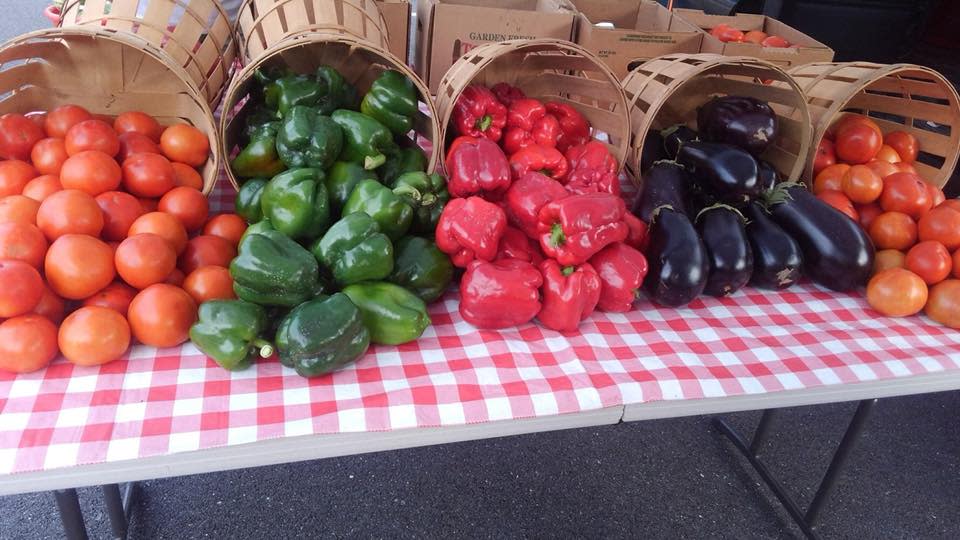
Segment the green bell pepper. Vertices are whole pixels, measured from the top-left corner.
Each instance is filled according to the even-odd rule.
[[[427,157],[423,150],[418,147],[402,148],[395,154],[388,156],[386,162],[377,171],[381,181],[386,185],[392,185],[395,180],[401,175],[408,172],[425,171],[428,163]]]
[[[198,349],[218,363],[223,368],[232,371],[246,369],[256,357],[269,358],[273,353],[273,345],[260,337],[268,327],[267,312],[259,305],[239,300],[211,300],[201,304],[198,311],[198,321],[190,328],[189,337]]]
[[[274,84],[277,79],[282,77],[296,75],[291,69],[285,66],[281,67],[277,66],[257,69],[254,73],[254,79],[259,83],[263,101],[267,108],[276,111],[279,99],[280,89]]]
[[[248,226],[247,228],[241,236],[240,241],[241,242],[248,236],[254,234],[258,234],[264,231],[273,231],[275,230],[268,219],[263,219],[258,222]]]
[[[410,132],[413,126],[413,117],[418,110],[416,89],[413,82],[400,72],[393,70],[387,70],[382,73],[372,84],[370,89],[363,99],[360,108],[361,112],[377,120],[391,131],[395,135],[400,136]]]
[[[431,323],[424,301],[403,287],[387,282],[367,282],[347,286],[342,291],[360,311],[364,324],[369,332],[373,343],[387,345],[397,345],[416,340]]]
[[[276,146],[277,138],[277,124],[271,122],[248,128],[249,142],[230,163],[231,169],[235,175],[241,178],[268,177],[275,175],[287,168],[279,157]]]
[[[359,94],[354,86],[347,82],[337,70],[328,66],[320,66],[315,73],[316,79],[327,88],[325,94],[317,103],[316,108],[324,115],[329,115],[338,109],[349,109],[354,110],[358,109]]]
[[[263,130],[271,131],[275,134],[279,127],[282,116],[276,111],[261,105],[252,108],[251,112],[245,117],[245,135],[249,138]]]
[[[261,200],[261,204],[264,216],[269,219],[275,229],[293,238],[313,239],[323,234],[329,225],[330,214],[329,209],[329,201],[324,181],[324,174],[320,169],[305,168],[290,170],[274,177],[264,188]]]
[[[331,273],[335,281],[340,285],[347,285],[363,281],[384,279],[393,271],[393,247],[389,238],[381,232],[376,222],[366,213],[355,213],[343,217],[331,227],[324,235],[311,246],[312,253]]]
[[[398,149],[390,131],[376,120],[359,112],[343,109],[332,112],[331,118],[342,128],[344,136],[344,147],[339,160],[361,163],[365,169],[372,170],[382,165],[386,160],[387,155],[396,153]]]
[[[280,77],[267,84],[264,88],[265,101],[268,106],[274,105],[275,109],[284,117],[295,106],[299,105],[314,106],[326,93],[324,86],[313,77],[309,75],[297,74],[293,74]]]
[[[425,238],[414,236],[407,236],[398,242],[395,249],[396,258],[393,271],[387,280],[405,288],[427,303],[431,303],[437,300],[445,293],[453,279],[454,269],[450,258],[437,247],[434,242]]]
[[[356,185],[363,180],[377,180],[376,172],[367,170],[358,164],[353,162],[337,161],[329,170],[326,177],[326,184],[330,201],[331,211],[336,215],[341,215],[343,208]]]
[[[339,126],[328,117],[309,107],[298,105],[289,111],[282,122],[276,138],[276,149],[281,161],[289,168],[309,167],[324,170],[330,167],[339,155],[343,146],[343,133]]]
[[[438,173],[428,174],[421,172],[412,172],[401,175],[393,184],[393,192],[399,194],[415,209],[410,231],[414,233],[433,236],[441,214],[450,197],[446,185],[446,180]]]
[[[410,204],[397,193],[375,180],[363,180],[355,186],[342,210],[344,216],[359,212],[366,213],[379,225],[379,229],[393,241],[399,240],[409,229],[412,222],[414,211]],[[409,193],[405,188],[403,193]]]
[[[240,242],[237,256],[231,261],[229,271],[234,280],[234,291],[240,299],[262,305],[295,306],[316,295],[321,287],[319,280],[319,269],[316,259],[308,251],[284,234],[273,230],[263,230],[248,235]]]
[[[275,336],[275,341],[281,363],[296,370],[302,377],[312,377],[326,374],[354,361],[364,355],[370,344],[370,334],[364,325],[360,312],[347,296],[340,292],[329,296],[322,296],[299,305],[282,320]]]
[[[261,205],[262,192],[268,181],[262,177],[248,180],[242,184],[235,198],[235,212],[247,221],[248,224],[253,224],[262,220],[263,216]]]

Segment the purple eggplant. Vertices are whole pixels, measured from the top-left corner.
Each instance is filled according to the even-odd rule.
[[[686,215],[668,206],[664,206],[656,209],[649,231],[649,243],[645,253],[648,260],[649,270],[643,284],[646,293],[655,303],[669,307],[685,306],[702,293],[707,282],[708,274],[708,261],[705,247],[693,225]]]
[[[631,209],[632,213],[646,223],[650,223],[654,210],[660,206],[669,205],[677,211],[683,213],[687,212],[687,200],[688,192],[691,181],[689,175],[685,169],[673,161],[657,161],[642,176],[642,189],[635,199]]]
[[[794,239],[775,223],[760,203],[755,201],[743,207],[742,212],[747,221],[746,231],[753,257],[753,269],[750,284],[757,287],[776,290],[788,288],[798,281],[801,276],[803,257],[800,247]]]
[[[678,124],[660,131],[666,156],[670,159],[676,159],[678,153],[681,145],[688,142],[700,140],[699,134],[695,131],[683,124]]]
[[[649,130],[645,138],[641,153],[640,168],[639,174],[643,174],[656,162],[666,158],[664,147],[664,140],[660,133],[654,130]]]
[[[762,188],[759,177],[759,168],[756,160],[746,151],[729,144],[692,141],[681,145],[677,158],[678,162],[691,172],[697,182],[722,202],[736,204],[751,200],[761,194]]]
[[[753,256],[744,225],[745,218],[738,210],[728,205],[719,204],[703,209],[696,217],[696,228],[700,235],[706,249],[709,265],[709,274],[704,291],[708,295],[720,297],[732,294],[748,283],[753,271]]]
[[[764,193],[768,192],[774,189],[775,185],[780,182],[780,177],[778,171],[768,162],[764,160],[758,160],[758,171],[761,188]]]
[[[768,103],[750,97],[738,96],[725,96],[714,98],[697,109],[698,130],[706,141],[732,144],[745,150],[755,156],[760,156],[774,139],[777,133],[777,117]]]

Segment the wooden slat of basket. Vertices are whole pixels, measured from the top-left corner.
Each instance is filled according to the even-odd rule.
[[[904,115],[908,114],[910,117],[933,121],[939,123],[950,124],[954,117],[953,112],[949,106],[916,100],[909,100],[909,110],[904,111],[902,107],[904,100],[896,97],[861,93],[853,97],[848,103],[849,108],[853,108]]]
[[[942,156],[946,155],[953,150],[952,143],[950,137],[932,131],[928,129],[913,128],[910,132],[917,140],[921,148],[925,151],[933,154]],[[870,117],[881,129],[885,133],[890,131],[905,130],[909,127],[904,124],[898,123],[875,117]]]
[[[558,73],[548,73],[523,79],[522,83],[530,92],[546,96],[565,95],[571,95],[597,99],[609,103],[615,103],[620,94],[602,82]]]

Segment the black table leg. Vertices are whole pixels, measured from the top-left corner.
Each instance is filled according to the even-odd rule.
[[[111,526],[113,537],[123,540],[127,537],[129,526],[129,519],[136,483],[129,483],[122,495],[119,484],[110,484],[101,486],[104,497]]]
[[[88,538],[86,529],[76,490],[72,489],[55,490],[54,495],[62,522],[64,529],[65,537],[69,540],[87,540]]]

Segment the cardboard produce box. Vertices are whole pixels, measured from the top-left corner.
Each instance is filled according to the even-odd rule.
[[[681,19],[655,1],[649,0],[574,0],[574,4],[579,13],[577,25],[577,42],[603,59],[619,78],[623,79],[632,68],[653,57],[676,53],[699,53],[703,34],[698,27]]]
[[[434,94],[444,74],[460,56],[481,43],[506,41],[511,39],[548,38],[572,40],[574,36],[575,20],[575,7],[567,0],[418,0],[417,11],[416,70]]]
[[[751,14],[738,14],[734,16],[711,15],[699,10],[685,9],[675,9],[674,14],[700,28],[704,33],[700,52],[721,54],[727,56],[746,56],[758,58],[779,65],[784,68],[816,62],[829,62],[833,60],[834,51],[826,45],[780,21],[763,15]],[[760,30],[770,35],[780,36],[796,46],[784,48],[768,47],[752,43],[723,42],[709,34],[710,29],[724,23],[741,31]]]
[[[387,24],[387,31],[389,35],[390,52],[409,64],[408,54],[411,7],[409,0],[377,0],[376,2]]]

